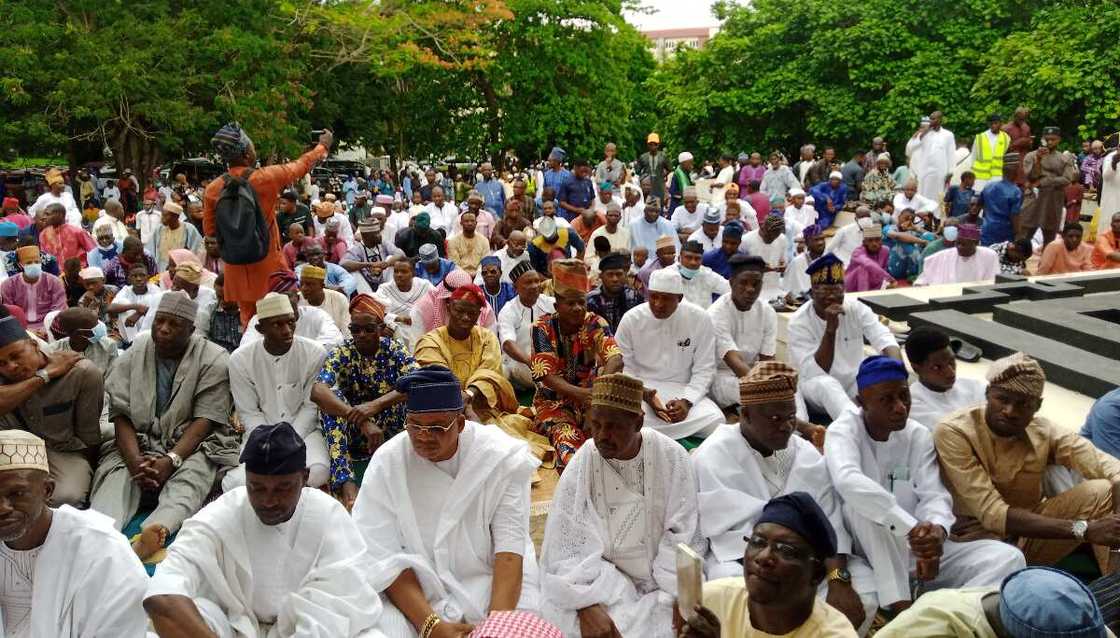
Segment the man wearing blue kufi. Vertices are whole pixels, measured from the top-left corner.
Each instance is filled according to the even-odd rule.
[[[1015,570],[1026,566],[1020,550],[999,540],[952,541],[946,538],[955,521],[952,499],[941,480],[939,466],[930,431],[909,417],[910,396],[906,366],[894,358],[878,355],[864,359],[857,372],[858,406],[844,412],[828,429],[824,454],[834,488],[842,501],[843,514],[855,544],[865,556],[875,575],[880,607],[898,611],[909,606],[913,598],[912,579],[918,580],[923,591],[948,587],[994,587]]]
[[[493,611],[535,610],[539,588],[536,557],[529,531],[529,479],[539,464],[524,441],[512,438],[499,429],[465,420],[463,387],[451,371],[442,366],[430,364],[398,380],[396,390],[407,396],[405,430],[378,448],[365,473],[353,514],[371,557],[370,581],[387,603],[380,628],[387,636],[432,636],[433,627],[446,623],[454,635],[464,634]]]

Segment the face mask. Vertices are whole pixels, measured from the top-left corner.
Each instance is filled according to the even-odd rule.
[[[32,279],[36,279],[40,277],[42,273],[42,268],[41,264],[28,264],[23,267],[23,271],[27,277]]]
[[[92,341],[98,341],[107,336],[107,327],[103,322],[99,321],[93,328],[92,331]]]
[[[865,228],[869,227],[874,223],[871,217],[857,218],[857,225],[861,228]]]
[[[955,226],[948,226],[944,228],[944,238],[946,241],[953,242],[957,240],[958,234],[958,228]]]
[[[920,219],[915,219],[913,223],[913,228],[917,230],[921,230],[924,229],[925,223]]]
[[[678,265],[678,269],[680,273],[685,279],[690,280],[699,272],[699,269],[692,269],[686,268],[682,265]]]

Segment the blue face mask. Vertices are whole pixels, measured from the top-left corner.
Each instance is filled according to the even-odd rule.
[[[953,242],[957,240],[958,234],[958,228],[955,226],[946,226],[943,231],[945,241]]]
[[[92,332],[92,341],[98,341],[107,336],[107,327],[102,321],[98,321],[98,323],[93,327]]]
[[[692,269],[686,268],[682,265],[678,265],[678,269],[683,278],[690,280],[697,275],[700,269]]]
[[[23,266],[23,271],[26,276],[31,279],[36,279],[40,277],[42,273],[42,268],[41,264],[28,264]]]

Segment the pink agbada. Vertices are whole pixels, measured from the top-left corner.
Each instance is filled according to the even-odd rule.
[[[27,320],[28,329],[34,330],[42,328],[44,316],[52,311],[65,309],[67,304],[65,288],[60,278],[44,272],[35,283],[27,283],[21,274],[11,276],[0,284],[0,303],[18,306],[24,310]]]
[[[993,280],[999,271],[1000,266],[998,254],[990,248],[978,246],[974,256],[967,258],[961,258],[956,249],[945,249],[925,258],[922,273],[915,282],[915,285],[935,285],[939,284],[977,282]]]
[[[880,249],[876,255],[869,254],[865,247],[861,245],[853,253],[848,267],[845,274],[845,288],[847,292],[858,292],[882,289],[884,281],[894,281],[887,270],[889,251],[886,247]]]

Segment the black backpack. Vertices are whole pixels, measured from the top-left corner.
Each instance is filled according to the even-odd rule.
[[[256,263],[264,259],[269,253],[271,239],[267,222],[262,214],[257,194],[248,181],[253,171],[248,168],[239,179],[227,173],[222,176],[224,184],[216,204],[214,213],[221,259],[227,264],[242,265]]]

